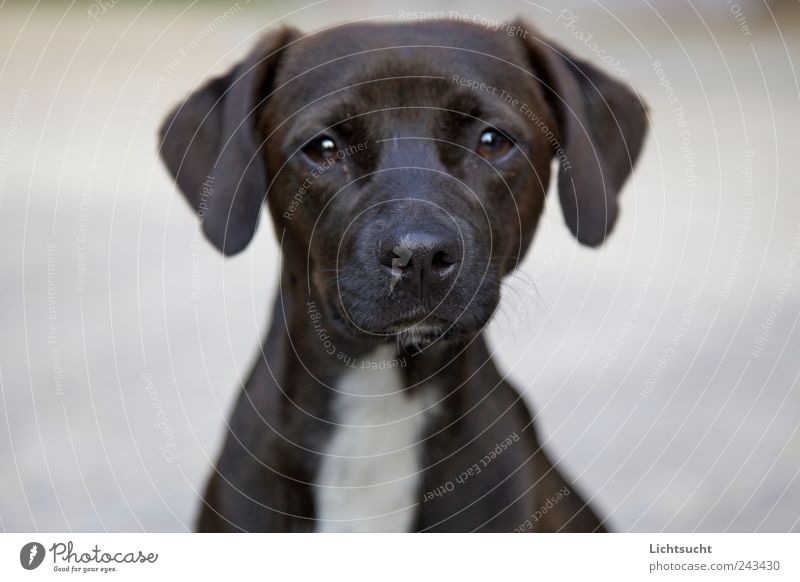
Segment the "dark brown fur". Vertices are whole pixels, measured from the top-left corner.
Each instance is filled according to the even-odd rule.
[[[646,129],[646,110],[633,92],[604,73],[553,46],[529,28],[526,39],[462,23],[426,22],[410,24],[352,24],[305,36],[287,28],[272,33],[230,74],[205,84],[173,112],[162,128],[161,153],[182,191],[202,216],[205,235],[227,255],[241,251],[252,237],[265,194],[284,257],[271,328],[231,418],[228,436],[206,492],[198,527],[202,531],[311,531],[314,527],[313,482],[322,447],[331,432],[331,388],[346,368],[328,354],[309,323],[308,304],[314,305],[339,352],[362,359],[397,321],[424,312],[443,322],[440,336],[420,347],[400,342],[400,354],[411,362],[403,371],[411,391],[434,382],[445,396],[426,436],[417,530],[425,531],[603,531],[602,522],[548,459],[537,438],[530,411],[494,366],[481,332],[498,305],[501,278],[517,266],[534,236],[550,179],[550,160],[560,157],[559,196],[567,226],[583,244],[602,244],[617,217],[617,195],[638,156]],[[443,240],[458,232],[458,285],[429,289],[422,298],[402,287],[387,301],[386,276],[370,253],[401,235],[400,228],[432,232]],[[292,213],[286,213],[310,169],[303,145],[326,131],[343,143],[368,143],[316,178]],[[458,475],[513,433],[521,437],[476,478],[465,481],[455,492],[423,502],[423,494]],[[473,145],[482,127],[503,127],[517,148],[509,158],[489,163],[474,154]],[[453,75],[496,88],[496,93],[459,84]],[[569,493],[542,515],[541,506],[565,487]],[[535,120],[521,111],[522,104],[536,114]],[[516,103],[499,98],[504,89]]]

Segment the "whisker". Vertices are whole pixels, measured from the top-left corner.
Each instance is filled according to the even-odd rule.
[[[506,308],[507,304],[501,296],[501,298],[498,304],[496,312],[504,318],[506,323],[509,328],[514,328],[510,318],[506,312],[505,308]]]
[[[508,281],[501,281],[500,283],[502,289],[508,290],[508,292],[513,294],[518,302],[522,304],[524,302],[521,295],[518,290],[513,287]]]

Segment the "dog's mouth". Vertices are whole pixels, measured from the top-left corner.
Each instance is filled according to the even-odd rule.
[[[399,347],[421,348],[437,343],[461,342],[480,332],[491,318],[498,304],[500,292],[497,276],[486,276],[472,265],[468,265],[468,275],[455,284],[427,287],[424,294],[408,286],[388,294],[385,288],[386,278],[353,268],[340,270],[335,279],[320,275],[316,280],[316,289],[326,309],[332,327],[344,335],[372,342],[397,343]],[[473,276],[476,270],[481,277]]]
[[[463,321],[457,320],[452,320],[433,314],[428,314],[420,312],[405,314],[388,322],[382,321],[356,321],[335,302],[331,302],[329,311],[333,325],[341,332],[351,336],[360,337],[373,341],[395,343],[401,348],[418,351],[440,342],[449,342],[465,338],[475,331]]]
[[[420,350],[440,341],[446,341],[460,334],[454,323],[432,318],[425,318],[420,321],[403,321],[387,326],[385,332],[387,338],[395,340],[399,346],[408,349]]]

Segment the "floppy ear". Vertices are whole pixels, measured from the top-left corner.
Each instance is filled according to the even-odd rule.
[[[646,107],[637,95],[625,85],[586,62],[582,61],[537,35],[527,35],[525,41],[530,65],[543,90],[545,98],[552,109],[557,126],[558,143],[554,144],[554,153],[559,157],[560,165],[558,181],[559,198],[565,220],[571,231],[581,243],[591,246],[600,245],[612,229],[618,212],[617,195],[632,170],[640,153],[647,127]],[[523,30],[533,30],[520,22]]]
[[[193,93],[170,113],[160,128],[160,155],[178,186],[200,217],[206,237],[227,256],[244,250],[254,235],[260,210],[266,194],[267,179],[261,149],[262,144],[256,130],[261,110],[272,86],[272,79],[282,48],[296,36],[295,30],[283,28],[266,36],[249,56],[226,75],[211,80]]]

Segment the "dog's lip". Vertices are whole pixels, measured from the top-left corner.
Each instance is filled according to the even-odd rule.
[[[344,316],[339,306],[334,304],[331,308],[332,319],[334,324],[354,332],[363,334],[383,336],[398,335],[408,331],[428,335],[440,335],[453,326],[453,323],[442,318],[428,314],[408,313],[377,328],[363,328],[349,318]]]
[[[429,316],[421,319],[409,318],[402,318],[391,323],[385,327],[386,333],[393,333],[393,334],[411,331],[418,333],[432,334],[433,333],[440,334],[453,324],[442,319]]]

